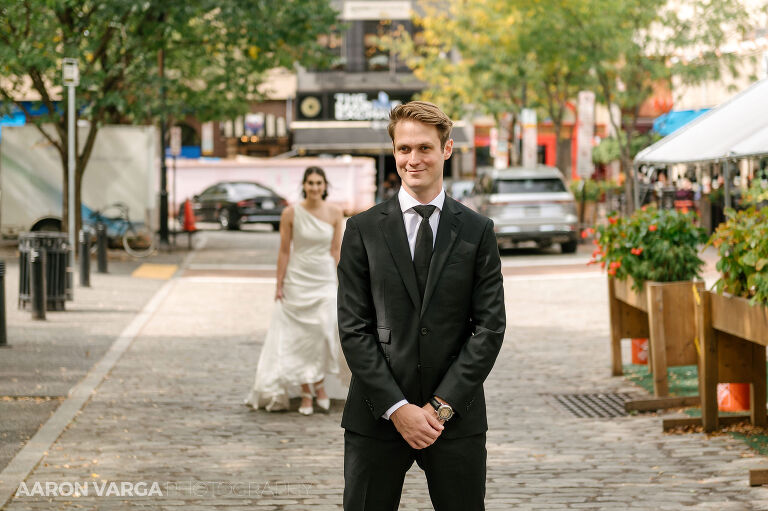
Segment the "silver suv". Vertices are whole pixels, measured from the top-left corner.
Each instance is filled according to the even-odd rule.
[[[513,246],[520,242],[533,241],[543,248],[559,242],[563,253],[573,253],[577,250],[578,222],[575,199],[568,189],[560,171],[556,168],[542,165],[535,168],[524,168],[520,167],[504,169],[480,168],[471,196],[471,204],[476,210],[494,221],[497,240],[500,246]]]

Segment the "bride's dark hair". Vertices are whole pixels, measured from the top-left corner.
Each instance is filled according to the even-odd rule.
[[[329,184],[324,171],[322,168],[315,166],[310,166],[305,170],[302,181],[302,185],[306,182],[309,176],[315,174],[320,176],[323,180],[325,184],[325,189],[322,196],[322,200],[326,199],[328,195],[328,190]],[[306,193],[302,188],[302,197],[306,199]]]

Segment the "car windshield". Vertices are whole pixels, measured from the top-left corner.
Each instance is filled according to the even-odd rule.
[[[237,201],[246,198],[272,196],[272,192],[266,188],[254,183],[233,183],[231,186],[231,191],[233,196]]]
[[[566,188],[561,180],[556,178],[531,178],[527,179],[513,179],[495,180],[493,193],[504,194],[529,193],[542,193],[565,192]]]

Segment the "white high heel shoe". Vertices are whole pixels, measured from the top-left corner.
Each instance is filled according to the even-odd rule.
[[[318,398],[316,399],[318,407],[324,411],[324,412],[328,412],[330,409],[330,397],[324,398]],[[323,384],[313,386],[316,394],[319,389],[324,389]]]
[[[308,407],[301,407],[301,405],[298,409],[298,412],[303,415],[306,416],[312,415],[314,411],[311,403]],[[301,395],[302,399],[307,399],[307,398],[311,400],[313,396],[309,393],[302,392]]]

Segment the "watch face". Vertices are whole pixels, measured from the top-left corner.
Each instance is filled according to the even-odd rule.
[[[441,406],[439,410],[438,411],[438,418],[441,420],[446,420],[450,419],[453,415],[453,411],[450,407],[446,406]]]

